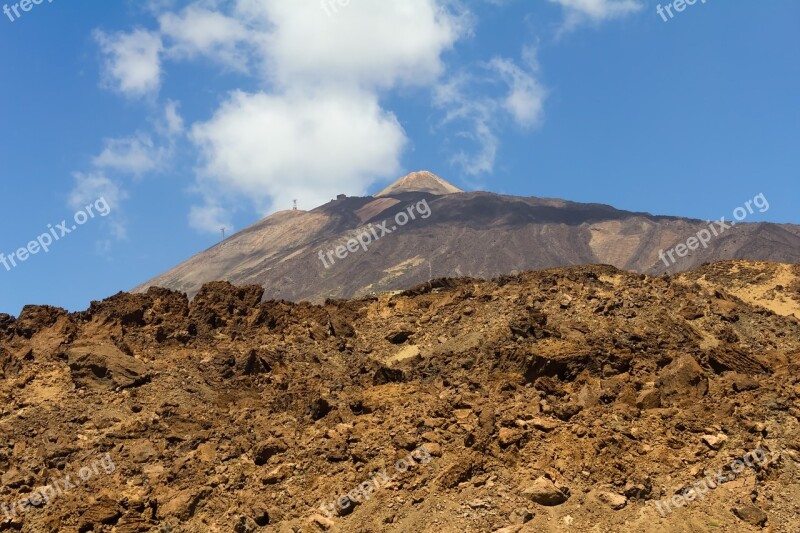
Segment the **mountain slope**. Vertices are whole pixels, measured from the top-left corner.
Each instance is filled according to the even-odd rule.
[[[206,281],[223,280],[238,284],[257,284],[265,287],[267,298],[316,301],[365,295],[371,292],[402,289],[438,277],[470,276],[484,279],[526,270],[603,262],[622,269],[654,274],[692,269],[703,263],[727,259],[746,259],[793,263],[800,262],[800,226],[764,223],[739,225],[712,239],[707,249],[701,248],[668,267],[659,257],[659,250],[668,250],[709,226],[703,221],[622,211],[606,205],[573,203],[564,200],[514,197],[485,192],[451,192],[456,189],[432,174],[422,172],[405,177],[375,197],[343,197],[310,211],[283,211],[270,216],[135,289],[140,292],[151,286],[160,286],[195,294]],[[337,258],[334,251],[351,239],[370,234],[370,244],[347,252],[344,259]],[[399,225],[395,216],[408,210],[429,212]],[[381,233],[370,231],[384,222],[389,233],[375,240]]]

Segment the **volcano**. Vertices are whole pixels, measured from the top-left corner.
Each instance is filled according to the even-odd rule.
[[[650,274],[672,273],[693,269],[707,262],[732,259],[743,259],[793,263],[800,261],[800,225],[743,222],[711,239],[707,247],[691,251],[669,266],[660,257],[660,251],[670,250],[708,227],[707,221],[619,210],[609,205],[570,202],[565,200],[503,195],[489,192],[465,192],[430,172],[420,171],[404,176],[374,196],[350,197],[343,195],[310,211],[294,210],[277,212],[134,289],[140,293],[153,286],[179,290],[193,297],[207,281],[227,281],[239,285],[259,285],[265,288],[265,298],[318,302],[328,299],[351,298],[384,291],[399,290],[437,278],[466,276],[487,279],[529,270],[589,264],[608,264],[624,270]],[[319,259],[320,251],[341,250],[361,235],[373,232],[379,226],[396,229],[370,243],[369,248],[351,252],[330,268]],[[426,218],[418,217],[399,227],[394,218],[425,201],[431,212]]]

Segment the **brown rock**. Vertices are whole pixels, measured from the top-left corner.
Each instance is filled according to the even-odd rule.
[[[659,408],[661,407],[661,394],[659,390],[655,388],[654,384],[650,387],[646,387],[642,390],[641,390],[636,399],[636,407],[643,410]]]
[[[732,388],[734,392],[742,392],[747,391],[754,390],[758,389],[760,385],[756,380],[749,376],[740,374],[736,374],[733,378],[732,383]]]
[[[569,403],[556,406],[553,410],[553,414],[559,419],[566,422],[571,419],[581,411],[581,406],[577,404],[573,403]]]
[[[133,357],[124,353],[112,345],[96,345],[89,347],[77,347],[69,349],[66,354],[73,379],[79,386],[95,388],[126,388],[138,386],[145,383],[149,379],[147,367]]]
[[[495,530],[491,533],[517,533],[521,531],[523,526],[518,524],[514,524],[516,525],[511,525],[498,529]]]
[[[309,406],[307,410],[308,414],[311,416],[312,420],[316,421],[321,419],[325,417],[331,410],[331,406],[328,401],[324,398],[318,398],[312,402]]]
[[[440,444],[432,442],[426,442],[424,445],[425,448],[431,456],[436,457],[442,457],[442,448]]]
[[[122,514],[117,503],[110,498],[104,497],[89,506],[87,510],[83,512],[79,520],[79,529],[85,531],[89,528],[100,529],[96,526],[113,524]]]
[[[688,405],[695,402],[707,394],[709,388],[708,379],[704,371],[693,357],[686,355],[680,355],[661,371],[657,383],[657,387],[660,391],[662,403],[667,406],[676,405]]]
[[[679,315],[685,319],[691,321],[696,320],[705,316],[703,310],[697,305],[693,303],[690,303],[683,306],[679,311]]]
[[[324,531],[329,530],[334,527],[334,521],[320,514],[313,514],[308,520],[309,523],[315,526]]]
[[[206,487],[202,487],[198,489],[188,489],[159,498],[159,515],[163,517],[174,517],[184,521],[189,519],[193,516],[200,501],[209,495],[212,489]]]
[[[520,525],[524,524],[528,522],[534,518],[534,514],[526,509],[515,509],[510,515],[509,519],[512,524],[516,524]]]
[[[703,435],[702,439],[704,443],[714,450],[718,450],[722,448],[728,439],[724,434],[719,434],[717,435]]]
[[[393,344],[402,344],[406,342],[413,332],[403,329],[401,330],[394,331],[385,336],[386,340]]]
[[[262,483],[267,484],[276,484],[286,479],[291,475],[294,464],[283,464],[273,469],[262,477]]]
[[[520,441],[523,435],[520,431],[504,427],[499,430],[498,437],[499,442],[502,447],[507,447]]]
[[[740,519],[751,525],[758,527],[764,527],[768,521],[768,517],[765,512],[755,505],[750,504],[746,504],[733,509],[733,513]]]
[[[615,510],[619,510],[625,507],[627,503],[627,498],[622,495],[610,492],[601,492],[597,494],[598,500],[604,504]]]
[[[559,505],[567,501],[568,497],[563,492],[557,488],[553,482],[544,477],[539,477],[533,482],[522,487],[521,491],[523,495],[532,501],[541,505],[548,506],[552,506]]]
[[[541,431],[546,432],[550,432],[554,430],[559,427],[559,423],[555,420],[547,418],[534,418],[530,423],[533,427]]]
[[[451,489],[466,481],[470,480],[475,474],[479,472],[481,468],[475,459],[471,458],[464,458],[452,463],[449,467],[445,469],[439,477],[439,484],[442,488]]]
[[[400,448],[410,451],[414,449],[419,445],[419,441],[417,436],[408,432],[401,432],[393,438],[393,443]]]
[[[29,484],[33,481],[33,477],[28,474],[23,474],[17,467],[13,467],[5,472],[0,479],[2,485],[12,488],[18,488],[25,484]]]
[[[133,462],[138,463],[146,463],[150,461],[159,454],[158,453],[154,446],[148,441],[140,441],[131,445],[130,449],[128,450],[128,454]]]

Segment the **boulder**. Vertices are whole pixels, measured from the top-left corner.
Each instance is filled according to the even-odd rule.
[[[145,384],[149,379],[148,369],[145,365],[133,357],[124,353],[114,345],[96,345],[89,347],[74,347],[67,350],[66,355],[73,379],[78,386],[90,388],[130,388]]]
[[[498,439],[501,447],[507,447],[520,441],[523,435],[520,431],[513,429],[503,427],[499,430],[498,435]]]
[[[762,527],[767,524],[768,518],[765,512],[758,507],[751,504],[747,504],[737,507],[732,510],[735,515],[740,519],[753,526]]]
[[[660,392],[662,404],[666,406],[681,406],[693,404],[708,393],[709,385],[706,374],[694,358],[687,355],[679,355],[660,372],[656,385]]]
[[[702,438],[703,442],[713,450],[718,450],[722,448],[724,444],[728,439],[725,435],[720,433],[716,435],[703,435]]]
[[[546,506],[555,506],[566,502],[568,498],[566,494],[557,488],[555,484],[550,480],[544,477],[540,477],[526,486],[522,487],[522,494],[533,502]]]

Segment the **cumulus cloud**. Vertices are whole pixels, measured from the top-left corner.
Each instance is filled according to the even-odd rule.
[[[274,95],[265,93],[250,94],[237,91],[224,103],[211,120],[194,125],[190,136],[201,150],[204,162],[200,179],[201,189],[218,191],[220,195],[232,198],[243,195],[255,202],[258,209],[265,211],[290,208],[292,199],[299,199],[303,207],[316,207],[342,192],[364,193],[368,185],[377,177],[395,176],[400,167],[399,158],[406,141],[405,133],[394,115],[381,109],[374,94],[368,92],[328,91]]]
[[[253,22],[262,32],[262,37],[253,43],[259,47],[267,77],[284,87],[316,84],[389,88],[398,84],[423,85],[435,81],[443,69],[441,54],[455,43],[468,29],[467,18],[446,8],[441,0],[353,1],[341,7],[330,17],[318,0],[239,0],[236,14]]]
[[[200,159],[194,190],[200,198],[189,214],[190,224],[199,230],[218,232],[221,226],[230,227],[230,213],[246,203],[263,212],[291,207],[291,200],[299,198],[301,207],[314,207],[338,193],[361,194],[376,180],[397,176],[404,149],[410,143],[397,117],[383,106],[383,98],[391,91],[407,86],[431,89],[441,128],[448,128],[446,138],[455,140],[452,161],[472,176],[493,171],[504,127],[534,128],[542,123],[547,92],[540,80],[534,51],[526,50],[520,60],[498,57],[455,73],[446,70],[444,54],[472,32],[473,19],[453,0],[356,1],[329,4],[315,0],[197,0],[187,4],[168,0],[147,0],[146,6],[158,20],[158,31],[133,30],[129,33],[95,34],[105,57],[106,84],[130,96],[155,95],[161,87],[162,63],[203,60],[250,76],[255,88],[231,91],[208,116],[185,128],[176,103],[168,102],[160,132],[170,138],[187,131]],[[126,169],[135,173],[157,169],[165,154],[147,136],[110,141],[95,162],[98,168]],[[609,20],[640,9],[639,0],[548,0],[564,7],[569,22]]]
[[[157,33],[143,30],[135,30],[129,33],[122,32],[110,34],[97,30],[94,34],[95,39],[99,45],[104,56],[104,63],[103,82],[105,86],[119,91],[129,97],[141,97],[157,93],[161,84],[161,63],[160,54],[163,48],[160,36]]]
[[[468,94],[467,93],[473,81],[470,75],[461,73],[436,87],[434,94],[434,105],[442,109],[445,114],[440,126],[458,125],[456,137],[469,141],[473,147],[473,150],[459,149],[451,158],[451,162],[461,167],[467,174],[474,175],[491,171],[494,166],[499,140],[492,127],[493,113],[498,104],[493,100]]]
[[[239,205],[245,197],[262,213],[289,208],[293,199],[298,199],[301,207],[311,208],[326,202],[339,193],[362,194],[376,180],[396,176],[400,169],[400,159],[408,140],[395,115],[380,106],[382,92],[401,86],[428,86],[444,71],[441,55],[467,30],[461,16],[444,8],[438,0],[407,0],[401,2],[353,2],[329,16],[317,0],[239,0],[225,23],[215,18],[221,26],[236,18],[248,29],[230,36],[224,45],[221,38],[206,46],[194,46],[195,51],[211,57],[220,49],[250,50],[253,74],[273,90],[233,91],[209,120],[193,125],[190,137],[200,151],[202,162],[196,186],[204,199],[215,199],[193,207],[189,222],[200,231],[219,231],[218,225],[229,218],[223,205]]]
[[[104,139],[104,148],[100,154],[93,158],[92,162],[95,167],[120,173],[138,176],[163,170],[169,162],[174,150],[175,138],[183,133],[185,128],[183,120],[178,111],[179,103],[170,99],[165,105],[161,116],[154,119],[154,129],[157,134],[156,141],[152,135],[140,132],[128,137]]]
[[[68,198],[68,204],[74,209],[81,209],[89,203],[93,202],[99,198],[104,197],[112,207],[120,205],[120,201],[128,196],[118,185],[101,173],[83,173],[77,172],[73,174],[75,181],[75,186]]]

